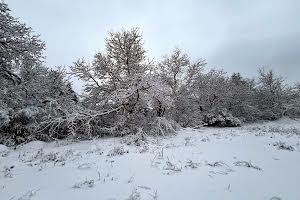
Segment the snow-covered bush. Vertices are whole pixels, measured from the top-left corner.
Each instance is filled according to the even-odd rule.
[[[114,156],[122,155],[126,153],[130,153],[129,152],[128,150],[124,150],[123,146],[115,146],[113,149],[108,152],[107,156],[113,157]]]
[[[132,135],[129,135],[125,137],[122,139],[122,143],[124,143],[128,145],[132,145],[140,147],[143,146],[147,145],[148,142],[147,135],[141,128],[140,130],[138,130],[136,134]]]
[[[235,117],[233,117],[231,113],[230,113],[225,109],[224,109],[220,111],[216,111],[208,113],[204,116],[204,122],[207,123],[208,126],[225,127],[236,127],[241,126],[241,123],[239,119]]]

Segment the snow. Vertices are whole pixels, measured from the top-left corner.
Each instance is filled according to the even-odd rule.
[[[130,138],[108,138],[74,143],[66,140],[52,143],[34,142],[12,149],[0,146],[0,199],[10,199],[15,200],[22,199],[57,200],[102,199],[106,200],[133,199],[187,199],[196,200],[201,199],[230,200],[235,199],[252,200],[267,199],[298,200],[300,196],[299,184],[300,176],[300,149],[299,145],[300,137],[297,133],[300,129],[300,121],[286,118],[278,121],[244,125],[238,128],[204,128],[194,129],[188,128],[180,130],[175,136],[164,137],[147,137],[146,142],[137,143],[141,146],[128,145]],[[281,142],[288,146],[292,146],[293,150],[282,149],[274,144]],[[244,166],[250,163],[252,167]]]
[[[0,152],[4,151],[8,149],[5,145],[0,144]]]
[[[32,150],[32,151],[41,149],[45,147],[46,143],[41,141],[34,141],[30,142],[21,146],[18,148],[19,150],[28,151]]]

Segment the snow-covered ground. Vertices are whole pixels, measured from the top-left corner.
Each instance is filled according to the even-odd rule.
[[[240,128],[219,128],[181,129],[176,136],[160,137],[156,138],[150,137],[139,139],[135,137],[111,138],[73,143],[62,141],[50,143],[34,142],[12,149],[0,145],[0,200],[6,200],[55,200],[83,200],[103,200],[148,199],[181,200],[185,199],[196,200],[202,199],[229,200],[235,199],[242,200],[279,200],[300,200],[300,194],[299,184],[300,178],[300,121],[289,119],[283,119],[279,121],[245,125]]]

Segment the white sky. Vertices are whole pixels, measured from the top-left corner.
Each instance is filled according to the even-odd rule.
[[[145,45],[150,57],[159,60],[161,56],[169,52],[176,46],[182,48],[193,58],[205,58],[208,63],[208,68],[222,68],[229,73],[239,71],[243,74],[251,77],[255,76],[258,67],[264,66],[274,69],[285,77],[290,82],[300,81],[300,0],[229,0],[225,1],[209,0],[151,0],[110,0],[104,1],[96,0],[5,0],[12,11],[14,16],[19,17],[21,21],[32,27],[35,32],[41,34],[41,39],[45,41],[47,46],[46,55],[46,64],[51,67],[62,65],[70,66],[76,59],[84,57],[90,60],[96,52],[104,50],[104,42],[109,30],[118,30],[122,28],[140,27],[144,35]],[[80,87],[75,82],[75,87]]]

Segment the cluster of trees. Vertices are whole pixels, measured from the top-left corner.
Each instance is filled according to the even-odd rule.
[[[10,15],[10,11],[5,3],[0,3],[0,142],[9,145],[17,144],[36,139],[43,140],[59,139],[68,137],[85,138],[101,137],[106,135],[119,136],[130,134],[150,134],[163,135],[175,131],[178,126],[187,127],[197,126],[205,122],[209,125],[222,126],[240,126],[240,121],[273,120],[286,115],[295,117],[300,115],[300,84],[292,86],[286,85],[281,77],[276,75],[272,70],[268,71],[261,69],[256,80],[245,78],[238,73],[228,76],[223,70],[213,70],[205,72],[206,61],[202,59],[193,60],[181,50],[176,48],[171,54],[164,56],[161,61],[155,62],[149,59],[143,45],[142,33],[136,28],[114,32],[110,32],[106,40],[105,52],[98,52],[90,62],[83,59],[77,60],[71,68],[71,74],[77,77],[85,82],[84,93],[80,99],[74,92],[66,72],[60,68],[55,70],[47,68],[43,62],[43,53],[45,45],[38,36],[33,34],[31,29]]]
[[[78,101],[76,94],[71,88],[71,84],[66,78],[66,74],[61,70],[51,70],[43,65],[43,52],[45,48],[45,44],[40,40],[38,35],[33,34],[31,28],[20,22],[15,18],[10,15],[10,11],[8,7],[5,3],[0,3],[0,143],[11,145],[24,142],[30,138],[35,139],[42,136],[45,132],[38,130],[45,126],[42,123],[48,119],[63,115],[66,110],[67,106],[70,106]],[[44,135],[48,138],[52,136]],[[38,136],[39,131],[42,133]],[[34,133],[37,135],[32,135]]]

